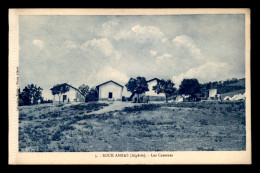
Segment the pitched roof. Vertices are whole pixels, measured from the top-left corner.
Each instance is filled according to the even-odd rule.
[[[102,86],[100,85],[104,85],[110,82],[111,82],[123,88],[123,86],[117,83],[112,80],[111,80],[109,81],[108,81],[96,86],[97,87]]]
[[[150,82],[155,80],[160,81],[160,79],[156,78],[154,78],[149,80],[146,82]]]

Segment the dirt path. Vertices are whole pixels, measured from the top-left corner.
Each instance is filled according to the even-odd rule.
[[[108,106],[104,107],[104,108],[97,111],[91,112],[87,114],[101,114],[107,112],[118,110],[121,110],[126,107],[130,107],[136,105],[140,105],[142,104],[137,104],[129,102],[114,101],[113,103],[112,103]]]

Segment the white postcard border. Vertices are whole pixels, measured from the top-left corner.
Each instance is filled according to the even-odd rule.
[[[9,164],[251,164],[251,94],[250,53],[250,9],[9,9],[9,16],[9,90],[8,96],[9,100],[9,135]],[[246,99],[246,151],[193,151],[145,152],[63,152],[56,152],[44,153],[37,152],[33,153],[19,152],[18,147],[18,110],[17,99],[18,79],[19,53],[19,27],[18,16],[21,15],[142,15],[160,15],[183,14],[245,14],[246,40]]]

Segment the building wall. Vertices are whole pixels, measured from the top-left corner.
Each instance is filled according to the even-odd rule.
[[[176,98],[176,102],[183,102],[184,100],[185,99],[181,96],[177,96]]]
[[[216,94],[217,96],[217,89],[212,89],[210,90],[209,91],[209,97],[215,97]]]
[[[158,96],[165,97],[165,94],[162,93],[158,94],[153,90],[153,86],[156,86],[157,84],[157,80],[152,80],[154,81],[148,82],[148,85],[149,91],[146,92],[145,95],[150,96]]]
[[[115,100],[121,100],[122,98],[122,92],[123,88],[119,86],[112,82],[108,82],[110,83],[107,83],[103,85],[99,86],[99,100],[103,100],[108,99],[109,93],[110,92],[112,92],[112,99]]]
[[[63,96],[66,95],[66,100],[65,98],[64,103],[73,102],[83,102],[85,101],[84,96],[83,96],[76,90],[70,87],[70,90],[69,91],[65,93],[60,96],[60,102],[63,103]],[[53,102],[59,102],[59,97],[58,95],[54,95],[53,98]]]

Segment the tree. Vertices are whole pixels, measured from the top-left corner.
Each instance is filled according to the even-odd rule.
[[[53,89],[52,87],[51,90],[53,95],[58,95],[59,99],[59,105],[60,103],[60,99],[61,95],[69,91],[70,90],[69,86],[65,83],[63,84],[58,84],[54,86],[53,85]]]
[[[93,101],[98,101],[98,91],[96,87],[92,87],[89,91],[86,97],[86,102]]]
[[[140,94],[145,93],[147,91],[149,91],[147,82],[145,78],[146,77],[137,77],[136,79],[132,78],[130,78],[130,79],[126,85],[125,85],[127,89],[127,91],[129,91],[133,93],[133,94],[137,94],[138,99],[137,97],[138,102],[140,102]]]
[[[83,86],[82,84],[79,88],[79,91],[82,93],[85,98],[85,102],[87,102],[87,97],[90,91],[89,89],[90,89],[88,85],[83,84]]]
[[[162,80],[164,79],[157,81],[157,85],[152,87],[154,88],[153,89],[157,94],[164,93],[166,98],[166,104],[168,101],[168,97],[174,94],[176,90],[177,89],[173,86],[176,85],[170,80]]]
[[[18,105],[20,106],[25,105],[24,102],[24,100],[22,92],[20,91],[20,87],[18,90]]]
[[[183,80],[180,85],[179,88],[179,93],[182,94],[188,95],[191,97],[188,99],[192,99],[196,98],[196,94],[200,93],[201,86],[198,81],[199,80],[192,78],[194,79],[183,79]]]
[[[31,99],[30,92],[27,86],[23,89],[23,90],[19,95],[20,100],[21,98],[20,104],[23,105],[31,105]]]
[[[40,87],[35,86],[37,85],[31,84],[27,86],[22,90],[24,91],[20,92],[20,88],[18,91],[19,103],[19,105],[26,105],[37,104],[40,99],[41,101],[42,97],[42,90],[44,90]]]
[[[28,85],[29,93],[30,91],[30,96],[32,100],[33,104],[37,104],[39,100],[40,100],[42,96],[41,97],[42,93],[42,90],[44,90],[40,87],[35,86],[37,85],[32,84],[30,85]]]

